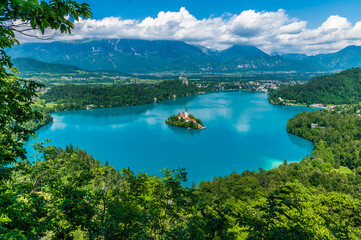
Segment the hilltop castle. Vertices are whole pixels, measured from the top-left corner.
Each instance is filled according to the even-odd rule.
[[[188,86],[189,82],[188,84],[188,80],[187,77],[179,77],[179,81],[180,80],[183,82],[181,83]]]

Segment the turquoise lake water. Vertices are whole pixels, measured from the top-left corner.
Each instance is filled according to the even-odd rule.
[[[193,181],[197,184],[202,180],[211,180],[216,176],[226,176],[234,171],[239,172],[246,170],[270,169],[279,166],[285,159],[289,162],[299,161],[307,155],[311,154],[313,147],[311,142],[286,132],[286,124],[288,120],[300,112],[313,110],[313,108],[293,106],[277,106],[269,104],[265,94],[245,92],[221,92],[202,95],[192,96],[166,101],[160,103],[137,106],[76,111],[63,112],[51,114],[55,121],[37,131],[38,141],[52,138],[51,145],[63,147],[70,143],[85,150],[104,163],[107,159],[108,163],[118,169],[129,166],[134,172],[142,171],[152,174],[160,175],[159,171],[165,168],[174,169],[181,167],[186,168],[189,180],[186,185],[190,185]],[[186,106],[189,112],[202,120],[208,128],[204,130],[191,130],[169,126],[162,122],[170,116],[183,112]],[[35,152],[29,148],[29,153]]]

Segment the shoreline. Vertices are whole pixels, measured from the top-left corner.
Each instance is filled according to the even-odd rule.
[[[161,103],[167,101],[175,100],[176,99],[186,97],[195,96],[214,93],[225,92],[225,93],[230,92],[243,92],[254,93],[265,94],[269,97],[269,93],[265,93],[254,91],[247,90],[243,89],[238,89],[240,90],[224,90],[214,91],[204,92],[200,92],[197,94],[192,94],[175,98],[169,99],[165,99],[161,101],[157,102],[153,102],[141,104],[127,105],[120,106],[106,107],[96,107],[89,109],[81,108],[83,109],[72,110],[52,111],[48,113],[52,120],[43,125],[41,125],[34,130],[34,132],[35,132],[48,125],[49,124],[54,122],[53,118],[51,114],[64,112],[81,111],[91,111],[94,109],[100,109],[128,107],[140,106],[145,105]],[[268,103],[272,105],[279,106],[294,106],[309,107],[309,106],[298,104],[275,104],[270,101],[267,99]],[[205,127],[206,128],[198,129],[199,130],[203,130],[207,128]]]
[[[94,109],[103,109],[112,108],[129,107],[140,106],[144,105],[161,103],[165,101],[175,100],[176,99],[186,97],[195,96],[213,93],[222,92],[226,92],[224,89],[219,91],[200,92],[196,94],[191,94],[174,98],[169,99],[165,99],[158,102],[153,102],[141,104],[135,104],[119,106],[105,107],[96,107],[89,109],[84,108],[73,110],[67,110],[55,111],[51,111],[45,114],[49,114],[51,118],[51,114],[56,113],[66,112],[79,111],[90,111]],[[41,128],[53,122],[53,118],[51,121],[45,124],[38,127],[34,132],[39,130]],[[230,90],[236,92],[241,91],[239,90]],[[227,92],[231,92],[228,90]],[[248,92],[252,92],[254,91],[250,91]]]
[[[194,101],[197,102],[201,99],[208,99],[210,98],[214,99],[225,98],[243,99],[242,95],[243,96],[249,96],[246,98],[257,99],[262,100],[263,104],[267,104],[268,106],[267,96],[264,94],[250,94],[255,92],[250,91],[246,92],[242,91],[236,91],[230,92],[226,91],[228,92],[217,92],[213,94],[206,96],[200,96],[195,98],[194,96],[189,98],[188,97],[189,101]],[[161,104],[159,105],[151,104],[147,105],[144,109],[151,108],[156,109],[160,108],[162,109],[163,104],[167,106],[168,110],[172,111],[173,108],[174,110],[174,106],[181,107],[182,103],[187,102],[188,102],[188,100],[187,100],[180,99],[176,101],[170,100],[170,102]],[[311,155],[312,150],[312,144],[310,143],[306,145],[309,146],[309,150],[305,152],[305,153],[298,156],[294,157],[288,156],[288,153],[281,149],[280,150],[278,154],[279,156],[280,154],[280,160],[286,158],[284,157],[285,155],[287,159],[291,159],[294,161],[298,162],[305,158],[307,155]],[[201,135],[199,136],[203,136],[209,131],[200,132],[202,131],[187,131],[186,129],[182,130],[181,128],[176,128],[172,126],[170,126],[172,131],[174,131],[177,135],[181,133],[184,134],[190,138],[192,138],[196,139],[199,134]],[[245,169],[243,168],[238,168],[237,172],[241,173],[244,171],[251,170],[255,170],[259,168],[259,167],[263,167],[268,169],[269,167],[270,166],[266,165],[261,164],[263,165],[258,165],[254,167],[251,166]],[[103,111],[99,111],[94,111],[94,113],[89,112],[89,113],[83,111],[82,113],[77,113],[86,116],[91,116],[94,114],[98,116],[102,115]],[[285,124],[289,118],[293,117],[293,114],[287,118],[283,118],[284,123],[283,124],[282,123],[280,128],[279,128],[282,133],[283,134],[287,134],[287,133],[284,128]],[[166,120],[161,118],[166,118],[166,113],[159,116],[163,116],[159,118],[157,118],[158,122],[165,122],[163,121]],[[304,111],[303,109],[297,109],[293,111],[299,112]],[[227,176],[230,172],[231,171],[227,172],[224,172],[223,176]],[[73,142],[69,139],[75,146],[79,145],[79,141],[78,143]],[[48,131],[51,125],[46,127],[44,131]],[[54,145],[58,146],[59,145],[54,142],[49,144],[50,145]],[[109,162],[108,158],[101,158],[102,154],[97,158],[100,159],[107,159]],[[135,108],[128,108],[129,110],[128,112],[135,110]],[[96,121],[91,123],[95,128],[96,126]],[[210,127],[209,123],[205,121],[205,125],[207,125],[207,127]],[[54,117],[54,122],[58,121],[57,120],[56,114]],[[162,123],[163,127],[164,128],[169,128],[164,125],[163,124],[165,123]],[[113,111],[112,110],[111,110],[104,111],[104,114],[109,111]],[[68,116],[73,115],[73,113],[67,113],[70,115]],[[154,129],[149,129],[149,131],[154,131]],[[82,124],[82,122],[78,122],[77,124]],[[250,159],[252,159],[252,157],[250,154]],[[115,118],[114,121],[118,121]],[[211,126],[211,128],[214,128],[214,126]],[[287,138],[287,141],[289,141],[289,138]],[[103,150],[99,150],[100,153]],[[207,130],[211,130],[212,129],[207,129]],[[212,107],[216,107],[218,106],[214,106]],[[143,107],[139,108],[143,109]],[[226,124],[226,120],[224,123]],[[300,139],[301,143],[304,143],[301,141]],[[304,110],[308,111],[307,109]],[[117,110],[114,111],[118,112]],[[74,114],[77,115],[75,112]],[[201,115],[198,116],[202,117]],[[293,144],[295,144],[294,141]],[[227,94],[230,93],[232,94]],[[54,139],[55,141],[55,136]],[[302,152],[303,153],[303,149]]]
[[[263,97],[261,98],[268,102],[266,103],[272,104],[267,101],[266,97],[263,93],[252,91],[233,91],[232,90],[233,94],[239,95],[237,94],[244,94],[242,93],[236,93],[239,92],[243,92],[247,94],[250,93],[257,93],[261,95],[258,95]],[[309,150],[311,151],[303,156],[301,156],[297,159],[292,160],[292,162],[298,163],[302,161],[302,159],[303,159],[309,155],[310,156],[311,156],[314,150],[314,143],[311,141],[313,148]],[[203,133],[205,132],[197,131],[187,131],[189,129],[184,130],[182,130],[192,135],[195,134]],[[257,167],[254,168],[250,168],[242,170],[242,169],[236,172],[241,173],[245,171],[249,171],[252,169],[252,171],[256,170],[257,172]],[[216,92],[209,92],[205,94],[209,94],[214,93],[219,94],[223,92],[224,94],[231,93],[228,91],[218,91]],[[282,131],[286,130],[286,132],[293,135],[309,141],[309,140],[297,135],[293,134],[289,132],[285,129]],[[183,129],[180,127],[172,126],[168,126],[170,127],[178,129]],[[283,156],[285,156],[283,149],[280,153]],[[267,169],[267,170],[272,169],[277,167],[275,164],[274,167],[268,168]],[[168,100],[163,100],[166,101],[173,101],[173,99],[166,99]],[[144,105],[149,105],[151,106],[156,104],[141,104]],[[132,105],[131,107],[142,106],[140,105]],[[230,173],[225,173],[224,177],[225,176],[227,176],[231,173],[229,172]],[[280,157],[279,159],[281,162],[284,157]],[[76,111],[84,111],[84,109],[82,110],[73,110]],[[164,124],[164,120],[161,120],[162,124]],[[201,129],[194,129],[197,130],[203,130]],[[115,108],[113,107],[112,107],[108,109]],[[44,127],[48,125],[49,124],[45,125],[44,126]],[[62,111],[65,112],[69,112],[67,111]],[[252,95],[254,94],[249,94]],[[188,96],[191,97],[193,96]]]

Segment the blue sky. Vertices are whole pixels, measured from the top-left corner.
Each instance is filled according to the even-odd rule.
[[[290,16],[309,21],[310,26],[314,27],[321,24],[331,15],[339,15],[347,18],[352,22],[361,21],[361,16],[360,12],[361,8],[361,0],[300,0],[296,1],[290,0],[222,0],[218,1],[212,0],[134,0],[91,0],[86,2],[88,2],[91,6],[95,18],[99,19],[110,16],[115,16],[125,18],[129,18],[142,19],[149,16],[154,17],[161,11],[177,11],[183,6],[197,18],[206,18],[212,15],[219,16],[227,12],[233,14],[237,14],[245,10],[253,9],[257,11],[276,11],[283,8]]]
[[[88,1],[92,9],[93,19],[83,19],[76,23],[71,35],[59,35],[54,40],[78,40],[90,38],[119,38],[153,40],[173,40],[184,41],[190,44],[202,46],[216,50],[222,50],[235,45],[250,45],[255,46],[270,54],[301,53],[312,55],[322,53],[329,53],[338,51],[350,45],[361,45],[361,0],[333,0],[329,1],[323,0],[275,0],[271,1],[261,0],[217,0],[128,0],[92,0]],[[34,41],[34,39],[24,39],[24,41]]]

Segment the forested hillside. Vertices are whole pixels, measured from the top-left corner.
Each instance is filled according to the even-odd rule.
[[[17,58],[13,60],[13,62],[14,66],[18,68],[19,71],[23,73],[26,72],[43,72],[47,73],[51,72],[52,73],[76,73],[82,69],[78,67],[72,65],[58,64],[50,63],[39,61],[29,58]]]
[[[181,169],[174,171],[164,169],[162,177],[150,176],[144,173],[135,173],[128,169],[117,170],[107,164],[103,165],[82,150],[67,145],[65,150],[37,145],[44,158],[40,161],[19,163],[19,170],[14,173],[12,180],[1,187],[6,192],[0,200],[0,209],[2,216],[0,231],[1,236],[6,239],[13,235],[23,239],[67,239],[71,238],[78,239],[357,239],[361,238],[360,215],[359,186],[361,179],[359,172],[341,172],[330,167],[324,167],[319,158],[304,159],[301,163],[283,164],[278,168],[267,171],[235,173],[223,178],[217,178],[210,182],[201,182],[197,188],[184,188],[181,183],[186,180],[186,172]]]
[[[47,28],[69,34],[74,25],[71,20],[85,19],[91,16],[88,4],[62,0],[42,1],[2,1],[0,11],[0,113],[0,239],[151,239],[208,239],[212,240],[237,239],[361,239],[361,205],[360,201],[361,167],[360,155],[361,127],[360,117],[352,113],[318,111],[299,114],[287,124],[288,131],[311,140],[315,143],[315,150],[311,157],[307,157],[299,163],[285,163],[273,170],[236,173],[188,188],[181,185],[188,177],[184,169],[164,170],[162,177],[133,172],[129,169],[116,170],[106,163],[102,164],[83,150],[70,145],[63,149],[39,143],[35,145],[37,152],[33,157],[27,156],[25,145],[33,132],[29,123],[42,121],[40,112],[32,106],[37,97],[37,89],[44,87],[36,82],[21,79],[8,71],[13,65],[5,50],[18,42],[15,33],[21,33],[24,24],[43,33]],[[155,85],[127,85],[115,87],[65,85],[53,88],[44,95],[45,99],[56,102],[65,109],[82,108],[87,104],[98,106],[119,106],[146,103],[195,93],[199,90],[191,84],[187,86],[178,81],[165,81]],[[311,91],[313,98],[317,95],[326,101],[334,100],[359,101],[359,69],[352,69],[342,73],[321,78],[326,83],[332,83],[329,88],[323,84],[309,83],[318,86],[319,90]],[[291,96],[296,97],[302,92],[290,90]],[[300,102],[312,101],[316,98],[306,99],[299,97]]]
[[[53,84],[69,82],[70,80],[72,83],[91,84],[115,84],[120,83],[120,84],[128,82],[133,78],[129,75],[116,71],[91,71],[85,70],[73,65],[70,65],[51,63],[36,60],[29,58],[17,58],[12,60],[14,65],[13,66],[20,72],[16,74],[23,78],[32,79],[47,85],[48,86]]]
[[[326,111],[322,110],[318,111],[305,112],[297,115],[287,123],[287,130],[292,133],[315,142],[315,149],[313,153],[313,158],[320,160],[325,167],[330,167],[339,168],[340,165],[345,166],[351,169],[356,169],[361,170],[361,157],[360,153],[361,141],[361,117],[355,114],[345,113],[339,113],[335,111]],[[317,124],[318,127],[311,128],[312,123]]]
[[[85,109],[87,105],[93,105],[93,107],[113,107],[134,105],[145,104],[188,95],[196,94],[199,90],[195,85],[191,83],[188,85],[182,84],[182,81],[178,80],[167,80],[156,84],[132,84],[112,86],[70,85],[72,84],[54,86],[42,96],[47,102],[52,102],[57,103],[57,110],[72,110]]]
[[[282,87],[270,94],[270,101],[277,103],[281,103],[280,99],[293,101],[295,103],[304,103],[308,105],[315,103],[328,104],[349,104],[361,102],[361,68],[354,68],[352,69],[346,70],[336,74],[320,76],[311,79],[308,83],[301,85]]]

